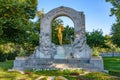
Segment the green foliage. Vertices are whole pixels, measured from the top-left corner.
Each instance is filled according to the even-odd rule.
[[[90,47],[101,47],[105,44],[104,43],[105,38],[104,38],[102,30],[93,30],[93,32],[87,32],[86,34],[87,38],[87,42]]]
[[[7,54],[2,54],[2,51],[0,51],[0,62],[6,61],[7,57]]]
[[[7,60],[15,60],[16,55],[17,57],[17,52],[15,50],[14,52],[8,53],[7,56]]]
[[[20,50],[20,54],[19,52],[18,56],[26,56],[26,50],[25,50],[21,47]]]
[[[113,14],[116,18],[116,22],[112,25],[112,29],[111,33],[112,37],[112,41],[116,44],[118,44],[116,45],[120,47],[120,33],[119,35],[120,31],[120,0],[106,0],[106,1],[111,3],[113,7],[111,9],[111,17]]]
[[[118,24],[113,24],[111,33],[112,37],[111,40],[112,38],[113,43],[114,43],[118,46],[120,47],[120,23],[116,23]]]
[[[37,0],[0,0],[0,31],[0,50],[1,52],[0,61],[4,61],[6,60],[13,59],[19,54],[20,56],[21,52],[21,48],[23,48],[25,51],[27,53],[23,55],[30,55],[33,51],[34,48],[38,45],[39,41],[39,31],[40,27],[39,29],[40,24],[39,22],[34,24],[33,23],[29,21],[29,19],[34,17],[36,9],[37,4]]]
[[[95,47],[92,48],[93,52],[93,56],[94,54],[94,50],[96,53],[96,51],[100,53],[109,52],[120,52],[120,48],[115,44],[113,43],[110,35],[105,35],[104,37],[105,39],[103,44],[101,48],[101,46]]]
[[[112,41],[113,39],[112,40],[113,35],[112,37],[109,35],[107,35],[103,36],[102,30],[93,30],[93,32],[88,32],[86,33],[87,39],[87,43],[91,48],[92,46],[93,52],[93,56],[97,56],[100,54],[98,53],[109,52],[120,52],[120,47],[119,47]]]
[[[99,56],[99,53],[97,49],[99,48],[93,48],[93,52],[92,56]]]
[[[63,33],[63,44],[72,44],[72,43],[74,40],[74,28],[69,26],[70,25],[67,25],[64,30]]]
[[[33,13],[32,15],[30,12],[34,13],[36,9],[37,0],[0,0],[1,5],[0,8],[0,32],[1,30],[0,37],[1,37],[0,40],[2,42],[6,41],[10,41],[18,43],[25,43],[23,42],[28,41],[28,38],[30,38],[29,35],[32,35],[33,30],[31,29],[34,27],[32,23],[29,22],[29,18],[33,17]],[[29,32],[31,33],[28,33]]]
[[[3,70],[12,69],[13,65],[13,60],[11,60],[4,62],[0,62],[0,71],[2,69]]]
[[[111,37],[108,35],[106,35],[105,38],[105,44],[107,47],[106,51],[109,52],[120,52],[120,48],[115,44],[113,43]],[[107,49],[108,49],[108,50],[107,51]]]
[[[120,1],[118,0],[106,0],[106,2],[110,2],[111,3],[113,7],[111,9],[111,16],[114,15],[116,16],[117,20],[117,22],[120,22]]]

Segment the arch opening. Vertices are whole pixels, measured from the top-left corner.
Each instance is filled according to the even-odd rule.
[[[52,43],[53,43],[57,45],[61,45],[59,43],[58,34],[58,30],[56,30],[56,29],[60,23],[61,24],[62,24],[64,28],[64,30],[62,32],[62,42],[63,46],[65,44],[72,44],[74,41],[74,23],[71,18],[70,18],[67,16],[57,16],[59,17],[56,17],[52,20],[51,25],[52,29],[51,30],[52,34],[51,32],[52,36]]]

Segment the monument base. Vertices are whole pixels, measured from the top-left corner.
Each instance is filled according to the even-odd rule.
[[[31,58],[21,59],[23,58],[19,59],[21,58],[15,60],[14,62],[14,66],[13,69],[16,70],[14,69],[19,70],[24,70],[35,69],[37,70],[46,69],[44,70],[48,69],[46,70],[59,69],[81,69],[93,71],[104,71],[103,64],[103,62],[102,57],[94,57],[92,58],[90,59],[92,60],[84,59],[53,59],[43,58],[39,58],[33,59],[35,58]]]
[[[55,57],[54,55],[54,59],[66,59],[65,54],[65,50],[63,46],[58,46],[56,50],[57,51]]]
[[[14,61],[14,65],[13,69],[15,70],[15,69],[19,70],[34,69],[38,70],[43,69],[84,69],[94,71],[92,70],[97,71],[104,71],[103,62],[102,57],[91,57],[91,55],[89,55],[88,54],[89,50],[90,51],[89,48],[86,48],[80,53],[79,51],[78,54],[78,56],[76,55],[75,57],[75,55],[77,52],[75,53],[74,51],[73,53],[72,46],[70,45],[64,45],[62,46],[56,46],[56,48],[54,48],[54,50],[55,54],[53,55],[46,55],[43,53],[37,48],[34,53],[35,54],[33,54],[30,56],[26,58],[16,58]],[[87,58],[85,55],[88,55],[88,56]],[[77,58],[79,56],[81,57]],[[87,50],[85,49],[89,49]],[[84,55],[82,55],[83,53]]]

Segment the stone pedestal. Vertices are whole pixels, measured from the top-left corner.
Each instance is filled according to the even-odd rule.
[[[57,49],[57,53],[54,57],[54,59],[66,59],[65,54],[65,50],[63,46],[58,46]]]
[[[101,56],[97,57],[92,57],[90,61],[90,65],[91,64],[95,67],[101,70],[104,70],[104,67],[103,60]]]

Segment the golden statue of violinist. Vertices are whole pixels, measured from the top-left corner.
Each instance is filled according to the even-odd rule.
[[[63,36],[62,33],[64,30],[64,28],[62,24],[58,24],[57,28],[54,29],[57,30],[58,30],[58,35],[57,33],[58,36],[59,44],[62,45],[62,40]]]

